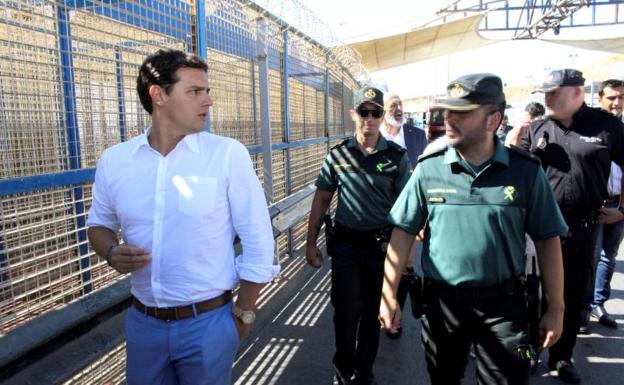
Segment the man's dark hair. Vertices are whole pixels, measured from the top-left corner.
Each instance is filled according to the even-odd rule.
[[[525,108],[525,112],[528,113],[532,120],[545,114],[545,108],[541,103],[537,102],[531,102],[527,104]]]
[[[501,116],[499,121],[498,124],[499,125],[501,124],[504,116],[505,116],[504,112],[506,107],[506,102],[504,102],[500,104],[491,104],[485,105],[483,106],[487,115],[489,115],[493,114],[497,112],[500,112]]]
[[[137,78],[137,90],[141,103],[147,112],[152,115],[152,100],[149,91],[150,86],[157,85],[163,88],[168,95],[173,86],[179,79],[175,74],[178,69],[183,68],[195,68],[207,71],[207,64],[200,58],[196,55],[177,50],[169,49],[160,49],[155,53],[147,57],[144,61],[139,70],[139,74]]]
[[[604,94],[604,89],[607,87],[614,89],[615,88],[624,87],[624,81],[615,79],[610,79],[603,81],[600,86],[600,89],[598,93],[599,97],[602,97]]]

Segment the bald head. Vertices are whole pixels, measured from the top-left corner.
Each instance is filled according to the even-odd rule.
[[[387,93],[384,98],[384,120],[386,124],[395,127],[400,127],[403,122],[403,107],[401,98],[396,94],[391,94]]]

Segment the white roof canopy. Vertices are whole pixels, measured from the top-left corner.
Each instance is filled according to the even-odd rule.
[[[478,32],[479,25],[483,17],[483,13],[431,27],[422,28],[401,34],[358,43],[349,45],[362,55],[362,62],[369,72],[377,71],[466,50],[500,42],[483,38]]]

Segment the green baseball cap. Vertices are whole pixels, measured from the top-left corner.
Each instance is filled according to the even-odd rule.
[[[363,103],[368,102],[372,103],[377,105],[383,109],[383,99],[384,95],[383,92],[376,88],[372,87],[365,87],[355,92],[354,97],[354,107],[356,108]]]
[[[437,100],[434,107],[455,111],[472,111],[484,105],[498,105],[506,103],[501,79],[497,76],[490,73],[478,73],[463,76],[449,83],[447,87],[447,98]]]

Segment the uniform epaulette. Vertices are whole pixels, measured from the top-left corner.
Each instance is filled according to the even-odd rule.
[[[388,147],[398,151],[402,153],[405,153],[406,151],[406,149],[392,141],[387,141]]]
[[[529,159],[539,164],[541,164],[541,162],[540,158],[534,155],[530,152],[520,147],[513,145],[512,144],[509,148],[510,151],[514,153]]]
[[[444,146],[446,147],[439,149],[435,151],[420,155],[418,158],[418,161],[419,163],[424,160],[438,156],[445,153],[448,148],[448,146]]]
[[[349,142],[350,138],[347,138],[345,139],[339,143],[330,148],[330,150],[332,150],[344,145],[345,145]]]

